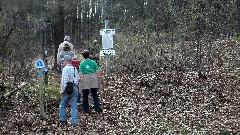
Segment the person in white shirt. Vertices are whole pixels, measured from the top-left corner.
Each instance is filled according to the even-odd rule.
[[[77,126],[78,124],[78,113],[77,106],[78,88],[78,83],[80,78],[79,77],[77,69],[71,64],[72,59],[71,56],[67,55],[65,55],[63,60],[64,66],[62,73],[60,90],[61,100],[59,107],[59,113],[60,121],[59,119],[60,124],[67,124],[67,113],[66,108],[68,101],[71,105],[71,125],[73,126]],[[73,84],[73,89],[72,93],[67,93],[66,89],[67,83],[68,82],[72,82]]]

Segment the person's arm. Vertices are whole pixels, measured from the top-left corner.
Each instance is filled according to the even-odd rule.
[[[72,43],[69,43],[69,45],[71,49],[71,51],[74,51],[74,47]]]
[[[61,82],[60,94],[62,95],[64,92],[65,86],[67,82],[67,73],[66,69],[63,69],[62,73]]]
[[[100,74],[100,71],[98,69],[96,72],[98,79],[99,83],[102,84],[103,84],[103,80]]]
[[[96,73],[100,81],[101,78],[100,71],[98,70],[97,69]]]
[[[60,62],[59,60],[58,62],[60,55],[60,54],[62,50],[61,51],[62,45],[62,43],[61,43],[58,48],[57,59],[58,63],[59,61],[58,65]]]
[[[102,81],[102,80],[98,66],[96,62],[94,60],[94,66],[96,71],[94,72],[96,73],[98,78],[101,83]]]
[[[83,75],[82,71],[83,73],[83,68],[82,64],[80,64],[79,69],[79,76],[82,81]]]
[[[81,72],[79,72],[79,76],[81,80],[83,77],[83,73]]]
[[[57,64],[61,63],[60,62],[60,59],[59,61],[60,57],[60,53],[57,53]]]
[[[63,57],[64,51],[60,51],[57,55],[57,64],[59,64],[60,65],[62,60],[61,59],[62,55]]]

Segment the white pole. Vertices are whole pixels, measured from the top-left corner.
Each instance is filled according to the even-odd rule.
[[[104,56],[106,57],[106,75],[104,75],[108,78],[110,75],[110,67],[111,67],[109,59],[110,59],[110,56],[108,55]],[[107,20],[105,20],[105,29],[109,29],[109,21]],[[107,47],[109,46],[108,43],[109,44],[107,40]],[[110,49],[109,47],[108,49]]]

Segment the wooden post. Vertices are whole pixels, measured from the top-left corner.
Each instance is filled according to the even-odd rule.
[[[43,97],[43,83],[42,70],[40,67],[38,70],[39,87],[39,95],[40,109],[40,116],[43,117],[44,117],[44,112]]]

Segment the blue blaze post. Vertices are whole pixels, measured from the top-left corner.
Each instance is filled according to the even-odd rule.
[[[39,104],[40,110],[40,116],[43,117],[44,117],[44,112],[43,97],[43,82],[42,73],[43,75],[42,69],[44,66],[44,64],[42,60],[40,59],[36,61],[35,66],[38,70],[39,87],[39,98],[40,106]]]

